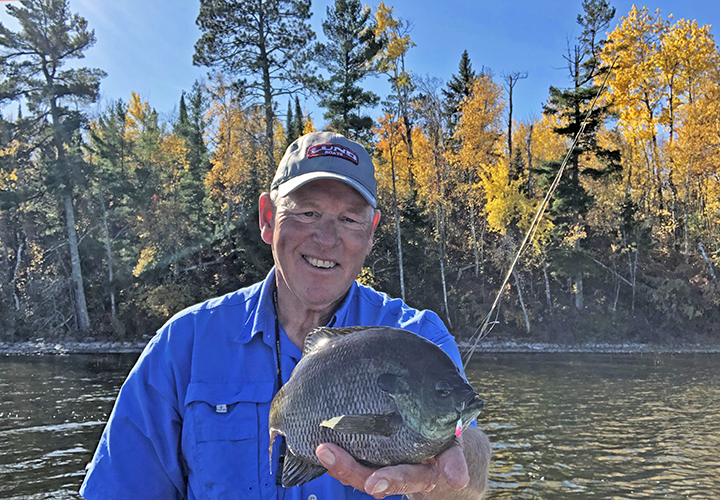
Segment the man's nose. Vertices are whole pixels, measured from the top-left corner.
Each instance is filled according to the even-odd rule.
[[[329,218],[324,220],[320,220],[315,231],[315,239],[320,245],[331,247],[336,245],[339,239],[338,234],[337,222],[334,220]]]

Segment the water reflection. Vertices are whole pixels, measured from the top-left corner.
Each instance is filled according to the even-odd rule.
[[[0,498],[27,499],[61,499],[78,498],[77,491],[84,475],[84,467],[91,457],[118,390],[137,355],[110,356],[23,357],[11,356],[0,357]]]
[[[467,374],[486,402],[479,422],[492,438],[495,454],[491,469],[491,499],[597,499],[674,498],[707,499],[720,497],[720,383],[720,355],[670,356],[519,354],[477,355]],[[76,499],[85,464],[89,462],[120,385],[136,359],[135,355],[110,356],[0,357],[0,499]]]
[[[717,369],[720,358],[716,355],[672,356],[546,355],[487,355],[478,357],[469,377],[487,402],[480,421],[493,441],[495,455],[491,469],[492,499],[585,499],[683,498],[700,499],[718,498],[720,486],[720,459],[717,454],[720,443],[720,374]]]

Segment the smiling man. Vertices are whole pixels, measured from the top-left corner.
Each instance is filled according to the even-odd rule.
[[[87,499],[244,498],[302,500],[355,499],[405,494],[425,499],[479,499],[485,491],[491,450],[488,440],[475,426],[465,431],[456,445],[422,465],[401,465],[374,470],[361,465],[339,447],[329,444],[319,446],[316,454],[329,473],[303,485],[286,489],[278,485],[281,444],[276,442],[270,464],[268,418],[271,401],[302,355],[301,348],[308,333],[319,326],[379,325],[406,328],[436,343],[459,365],[460,356],[453,339],[436,313],[419,311],[355,281],[370,250],[380,214],[376,207],[376,185],[372,161],[362,146],[335,133],[320,132],[302,136],[289,147],[278,168],[269,193],[262,193],[259,202],[259,222],[262,239],[271,246],[275,265],[263,282],[186,309],[172,318],[150,342],[123,385],[80,492]]]

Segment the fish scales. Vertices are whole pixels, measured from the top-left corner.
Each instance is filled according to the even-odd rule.
[[[305,352],[289,380],[276,395],[271,407],[270,428],[286,436],[287,447],[292,454],[302,459],[308,467],[322,467],[315,454],[318,444],[329,442],[341,446],[358,460],[371,465],[382,466],[403,463],[418,463],[436,455],[451,445],[454,439],[453,428],[459,414],[454,410],[443,440],[425,434],[432,433],[439,424],[428,422],[423,431],[411,421],[424,419],[423,408],[430,406],[423,401],[411,408],[397,402],[403,397],[392,394],[380,382],[385,373],[408,381],[411,385],[434,371],[449,373],[470,389],[472,398],[478,396],[461,376],[451,359],[435,345],[417,335],[399,329],[366,327],[362,330],[337,334],[343,329],[322,329],[310,335],[322,339],[310,351],[307,344]],[[388,434],[369,432],[340,432],[321,424],[339,416],[388,416],[388,427],[394,430]]]

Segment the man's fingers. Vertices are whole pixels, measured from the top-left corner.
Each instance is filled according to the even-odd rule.
[[[451,488],[458,490],[463,488],[468,484],[469,478],[467,465],[460,444],[454,445],[434,459],[422,464],[390,466],[375,470],[364,466],[355,461],[353,457],[336,445],[325,443],[317,447],[316,454],[321,463],[328,469],[328,473],[346,485],[370,494],[378,499],[386,496],[428,492],[432,490],[442,475]]]
[[[431,491],[435,486],[440,475],[436,461],[432,461],[428,463],[417,465],[400,465],[382,468],[376,471],[365,481],[364,490],[372,495],[376,498],[382,498],[389,495],[396,495],[418,493]]]
[[[469,476],[467,464],[461,446],[457,444],[451,447],[437,457],[438,464],[438,468],[450,487],[456,490],[464,488],[469,483]]]
[[[366,480],[373,472],[373,469],[358,464],[351,455],[338,446],[328,443],[319,445],[316,450],[316,454],[318,458],[323,465],[328,470],[328,474],[337,479],[343,484],[362,491]]]

